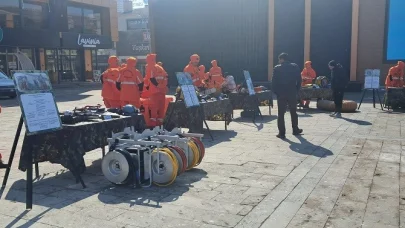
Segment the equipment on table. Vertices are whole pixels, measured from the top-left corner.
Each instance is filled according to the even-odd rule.
[[[66,112],[60,113],[61,117],[61,120],[63,124],[74,124],[80,122],[90,121],[95,119],[100,120],[101,118],[101,114],[105,112],[105,108],[102,108],[102,106],[98,104],[99,105],[91,106],[90,105],[79,108],[76,107],[73,111],[69,110],[64,111]]]
[[[139,111],[139,110],[132,105],[128,104],[129,105],[125,105],[122,109],[122,113],[124,116],[128,116],[137,115]]]
[[[317,85],[321,88],[328,88],[329,84],[328,78],[325,76],[320,76],[316,78],[315,83]]]
[[[111,182],[119,185],[130,184],[134,184],[138,187],[148,187],[154,184],[158,186],[167,186],[173,183],[177,176],[192,168],[200,164],[205,154],[205,148],[200,139],[204,135],[198,134],[181,133],[181,129],[177,128],[170,132],[166,131],[160,127],[156,127],[152,130],[146,130],[140,134],[134,131],[133,128],[126,128],[122,133],[112,134],[112,138],[108,139],[110,152],[103,158],[102,165],[102,171],[106,178]]]

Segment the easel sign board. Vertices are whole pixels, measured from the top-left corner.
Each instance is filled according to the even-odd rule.
[[[182,93],[183,93],[185,104],[187,108],[200,106],[199,100],[198,100],[195,88],[192,81],[190,74],[181,72],[176,72],[176,77],[181,88]]]
[[[248,71],[245,70],[243,71],[244,75],[248,90],[250,96],[255,95],[254,87],[252,81],[250,74]]]
[[[17,93],[18,98],[26,129],[27,135],[32,135],[44,132],[52,131],[61,129],[62,125],[59,114],[58,108],[55,101],[50,80],[46,71],[13,71],[13,78]]]
[[[366,69],[365,72],[365,81],[364,88],[367,89],[379,89],[380,85],[380,72],[382,72],[378,69]]]

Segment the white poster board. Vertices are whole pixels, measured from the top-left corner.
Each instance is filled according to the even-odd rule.
[[[185,104],[187,108],[193,107],[200,106],[200,105],[196,92],[195,88],[192,81],[191,76],[189,73],[180,72],[176,72],[176,77],[181,88],[184,98]]]
[[[243,71],[245,79],[249,93],[250,96],[255,95],[254,87],[252,81],[251,77],[249,72],[245,70],[246,71]]]
[[[365,72],[365,79],[364,88],[367,89],[379,89],[380,87],[380,77],[381,73],[380,69],[366,69]]]
[[[46,71],[13,71],[13,77],[24,121],[28,135],[36,134],[42,132],[57,130],[62,128],[62,124],[60,118],[57,106],[55,102],[50,81]]]

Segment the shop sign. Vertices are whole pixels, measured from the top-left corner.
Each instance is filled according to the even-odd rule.
[[[148,19],[146,18],[142,18],[140,19],[128,19],[127,22],[127,30],[131,30],[146,29],[148,28]]]
[[[89,36],[88,35],[80,34],[79,33],[77,41],[79,46],[91,48],[96,48],[98,44],[99,46],[101,43],[101,42],[98,38]]]
[[[137,30],[139,31],[123,31],[119,32],[120,41],[117,44],[117,54],[121,56],[145,56],[151,52],[150,35],[149,31],[141,30]]]
[[[78,48],[88,48],[107,49],[111,49],[112,47],[112,41],[110,36],[106,36],[93,34],[87,34],[63,32],[62,35],[62,47],[65,48],[77,49]]]

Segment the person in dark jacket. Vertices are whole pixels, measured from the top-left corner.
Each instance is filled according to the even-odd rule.
[[[272,86],[273,92],[277,95],[278,111],[278,124],[279,134],[276,136],[279,138],[284,139],[286,133],[284,117],[288,105],[290,110],[291,118],[292,123],[293,135],[297,135],[301,134],[304,130],[298,128],[297,101],[298,93],[301,87],[301,83],[302,81],[300,68],[294,63],[289,62],[289,57],[287,53],[283,53],[279,55],[279,65],[275,66],[273,72]]]
[[[333,60],[329,62],[329,67],[331,71],[331,87],[332,87],[335,106],[335,112],[330,115],[340,118],[341,116],[342,107],[343,103],[344,91],[346,87],[348,82],[348,78],[343,69],[342,65]]]

